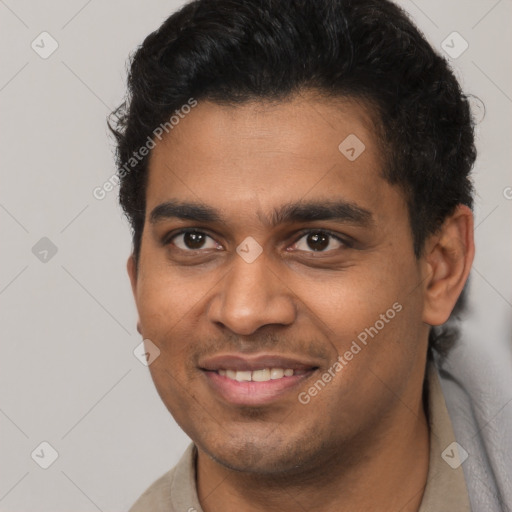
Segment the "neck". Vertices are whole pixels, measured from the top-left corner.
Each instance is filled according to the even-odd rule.
[[[406,408],[402,397],[383,430],[361,433],[358,440],[352,440],[314,468],[309,467],[305,473],[290,475],[265,475],[242,473],[227,468],[214,460],[198,447],[197,472],[197,487],[199,499],[204,512],[233,512],[243,510],[249,512],[267,512],[271,511],[290,512],[300,509],[333,512],[373,510],[399,510],[403,512],[417,512],[421,502],[428,472],[429,448],[429,433],[420,390],[412,401],[408,399]]]

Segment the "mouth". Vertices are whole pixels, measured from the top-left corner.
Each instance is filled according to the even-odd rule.
[[[296,370],[289,368],[263,368],[252,371],[248,370],[239,371],[232,369],[220,369],[216,372],[221,376],[229,378],[227,379],[235,380],[239,382],[243,382],[247,381],[252,382],[268,382],[266,381],[281,379],[285,377],[291,377],[294,375],[301,375],[307,373],[307,370]]]
[[[241,356],[227,355],[210,359],[202,363],[200,367],[212,392],[218,397],[229,404],[234,405],[255,406],[268,404],[289,395],[295,390],[298,395],[300,385],[320,368],[317,364],[299,361],[291,358],[275,356],[260,356],[249,359]]]

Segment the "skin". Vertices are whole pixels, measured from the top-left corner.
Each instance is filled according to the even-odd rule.
[[[328,511],[389,510],[417,511],[428,473],[429,437],[422,398],[429,326],[445,323],[468,276],[474,252],[472,213],[461,205],[436,234],[427,240],[422,258],[416,258],[403,191],[385,181],[380,174],[384,164],[370,112],[356,101],[323,99],[309,91],[282,103],[254,102],[232,107],[202,101],[152,150],[146,196],[146,216],[139,262],[129,257],[128,270],[139,315],[138,331],[162,350],[150,369],[156,388],[172,416],[198,447],[197,472],[198,497],[205,512],[321,510]],[[222,353],[256,354],[265,352],[299,356],[320,368],[297,389],[264,406],[237,406],[227,403],[212,390],[198,364],[204,357]],[[268,225],[264,219],[286,202],[341,199],[371,212],[370,224],[333,220],[314,220]],[[297,400],[298,392],[305,391],[346,352],[357,335],[374,324],[396,302],[403,308],[306,406]],[[224,220],[214,223],[168,218],[152,224],[149,216],[156,206],[170,200],[202,202],[218,210]],[[343,156],[337,146],[351,133],[365,143],[365,151],[353,162]],[[353,242],[349,245],[329,237],[329,246],[316,251],[303,230],[328,231]],[[255,239],[264,252],[250,265],[235,250],[248,235]],[[207,235],[202,248],[190,249],[183,236],[171,237],[182,228],[197,228]]]

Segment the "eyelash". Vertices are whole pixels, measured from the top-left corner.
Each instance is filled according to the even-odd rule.
[[[341,238],[341,237],[328,230],[320,229],[306,229],[298,232],[292,245],[294,245],[305,236],[314,233],[320,233],[329,236],[337,241],[347,248],[352,248],[354,243],[349,240]],[[190,233],[196,233],[203,234],[214,240],[214,237],[207,232],[199,229],[187,228],[174,233],[172,233],[164,237],[163,242],[164,246],[170,245],[173,239],[180,235]],[[192,250],[194,249],[185,250],[175,247],[179,250],[189,253],[201,252],[204,249],[200,249]],[[331,251],[318,251],[320,254],[329,252]],[[310,252],[308,251],[301,251],[304,252]],[[315,251],[311,251],[311,252],[315,253]]]

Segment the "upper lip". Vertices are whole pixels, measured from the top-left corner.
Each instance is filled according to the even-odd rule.
[[[320,365],[291,357],[286,356],[267,354],[262,354],[250,357],[246,355],[226,354],[221,354],[206,359],[199,364],[199,367],[204,370],[217,371],[220,369],[228,369],[238,371],[252,371],[267,368],[276,368],[300,370],[309,370],[317,368]]]

